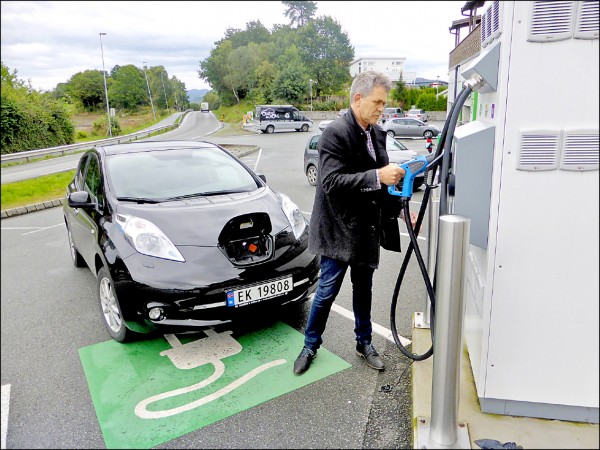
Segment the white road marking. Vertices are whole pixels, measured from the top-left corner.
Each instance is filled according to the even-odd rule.
[[[6,441],[8,424],[9,406],[11,384],[6,384],[1,387],[1,400],[0,404],[1,412],[1,449],[6,449],[7,447]]]
[[[43,231],[60,226],[64,226],[64,223],[61,223],[47,227],[39,227],[39,229],[25,233],[22,234],[22,236],[28,235],[34,233],[41,231]]]
[[[394,343],[395,343],[394,339],[393,339],[391,330],[388,329],[378,324],[373,322],[372,324],[373,332],[385,338]],[[332,310],[354,322],[354,316],[353,312],[346,309],[334,303],[332,306]],[[399,336],[400,341],[405,347],[410,345],[411,341],[403,336]]]

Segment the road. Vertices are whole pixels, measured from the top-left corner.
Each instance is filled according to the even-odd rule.
[[[2,386],[11,385],[7,448],[105,448],[107,428],[99,422],[99,410],[91,395],[91,381],[82,368],[82,353],[96,345],[111,345],[100,319],[95,292],[95,278],[88,269],[75,269],[71,263],[61,208],[53,208],[2,220],[1,312]],[[156,448],[409,448],[412,437],[410,379],[409,360],[401,354],[389,337],[391,298],[403,255],[382,250],[380,268],[375,272],[373,314],[375,328],[374,343],[386,360],[386,370],[380,373],[369,368],[355,355],[350,284],[346,279],[332,311],[322,346],[346,364],[348,368],[226,416],[222,419],[160,443]],[[309,185],[302,171],[303,148],[312,133],[291,132],[222,137],[201,136],[200,128],[210,125],[213,114],[197,113],[197,123],[180,129],[188,136],[220,143],[257,144],[262,150],[245,157],[247,163],[266,175],[269,186],[289,195],[310,218],[315,188]],[[412,313],[423,310],[425,291],[413,257],[402,286],[396,318],[399,333],[410,340]],[[306,303],[278,319],[301,336],[310,306]],[[402,142],[424,154],[424,140]],[[416,211],[423,195],[421,191],[414,193],[411,206]],[[127,366],[116,366],[114,370],[115,381]],[[426,258],[426,242],[421,235],[420,244]],[[401,241],[405,250],[409,244],[405,232]],[[297,345],[289,350],[297,354],[301,347]]]

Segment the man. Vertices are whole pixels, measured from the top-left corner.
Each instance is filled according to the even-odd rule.
[[[319,173],[310,225],[309,250],[313,253],[321,256],[321,275],[306,326],[304,346],[294,365],[294,374],[302,374],[309,368],[322,342],[322,337],[332,304],[338,294],[346,272],[349,266],[351,278],[357,354],[365,359],[367,364],[374,369],[384,370],[385,364],[372,343],[372,331],[371,312],[373,274],[378,265],[379,257],[380,237],[383,222],[392,226],[391,235],[396,237],[393,250],[399,251],[399,234],[397,218],[400,211],[398,199],[388,193],[387,186],[397,184],[406,172],[396,164],[390,164],[386,149],[386,133],[376,124],[385,106],[391,83],[387,76],[378,72],[366,71],[357,75],[352,84],[350,94],[351,107],[347,114],[335,120],[325,128],[318,145],[319,153]],[[389,228],[384,234],[390,236]]]

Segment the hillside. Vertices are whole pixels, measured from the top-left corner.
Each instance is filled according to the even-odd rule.
[[[187,91],[188,99],[190,103],[200,103],[204,97],[209,91],[208,89],[192,89]]]

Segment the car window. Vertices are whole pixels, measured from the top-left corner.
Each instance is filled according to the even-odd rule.
[[[112,190],[117,197],[137,197],[159,199],[197,194],[212,195],[240,192],[249,192],[260,187],[250,172],[231,156],[217,147],[210,148],[165,150],[110,155],[107,160],[108,179]]]
[[[90,195],[93,201],[102,204],[103,200],[103,196],[101,192],[102,187],[101,184],[101,177],[98,159],[95,155],[90,155],[88,158],[88,162],[85,174],[85,184],[84,188]]]
[[[87,162],[89,155],[90,154],[85,154],[80,160],[78,165],[78,169],[76,173],[74,178],[76,190],[84,190],[84,175]]]
[[[397,141],[392,137],[388,135],[386,138],[386,149],[388,152],[401,151],[407,151],[408,149],[406,146]]]
[[[313,150],[317,149],[317,147],[320,137],[320,135],[317,135],[312,137],[310,142],[309,145],[309,149],[313,149]]]

